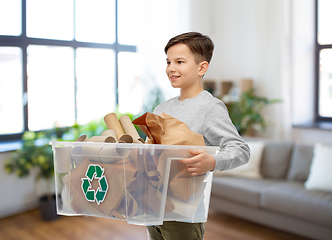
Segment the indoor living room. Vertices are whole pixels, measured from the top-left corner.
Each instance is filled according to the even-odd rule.
[[[52,157],[61,141],[73,143],[77,137],[86,134],[91,138],[107,130],[102,117],[114,111],[119,117],[126,114],[133,120],[146,112],[152,112],[156,105],[179,94],[179,90],[172,88],[165,73],[166,65],[164,47],[169,39],[181,33],[193,31],[208,35],[214,41],[215,49],[208,71],[203,79],[203,88],[225,103],[233,123],[251,149],[249,164],[229,171],[215,171],[211,177],[211,192],[208,197],[204,240],[279,239],[297,240],[312,239],[332,239],[332,179],[328,171],[332,166],[332,38],[330,29],[332,4],[330,0],[171,0],[164,1],[142,0],[101,0],[91,2],[82,0],[47,1],[37,0],[0,0],[0,177],[2,193],[0,197],[0,240],[21,239],[132,239],[139,240],[148,239],[145,223],[133,224],[117,217],[97,217],[92,214],[80,214],[62,206],[62,201],[71,198],[58,191],[56,183],[64,174],[57,170],[59,163]],[[45,215],[41,214],[40,199],[51,192],[58,197],[58,214]],[[57,141],[57,146],[49,146],[52,141]]]

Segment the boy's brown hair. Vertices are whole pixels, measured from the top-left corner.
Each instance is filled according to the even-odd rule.
[[[213,55],[214,45],[211,39],[206,35],[196,32],[188,32],[176,36],[170,39],[166,46],[164,50],[166,54],[169,48],[177,44],[182,43],[188,46],[194,55],[195,62],[198,63],[202,61],[207,61],[209,64]]]

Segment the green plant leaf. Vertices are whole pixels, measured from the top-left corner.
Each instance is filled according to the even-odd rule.
[[[265,107],[271,104],[282,102],[281,100],[277,99],[270,99],[263,97],[256,96],[253,88],[242,93],[238,101],[235,101],[228,104],[228,108],[230,117],[233,123],[239,132],[241,134],[245,134],[251,126],[255,125],[255,129],[259,129],[264,132],[266,128],[266,122],[261,112]]]

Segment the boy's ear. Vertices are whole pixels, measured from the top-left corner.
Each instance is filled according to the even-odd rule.
[[[200,77],[204,76],[208,69],[209,65],[210,64],[206,61],[202,61],[200,64],[199,69],[199,76],[202,76]]]

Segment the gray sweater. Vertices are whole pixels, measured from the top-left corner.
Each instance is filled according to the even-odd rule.
[[[204,138],[206,146],[220,146],[220,152],[214,156],[216,163],[215,170],[227,170],[235,168],[248,162],[250,154],[250,149],[239,134],[230,119],[227,108],[222,101],[214,97],[208,91],[202,91],[197,97],[180,101],[178,96],[162,103],[155,108],[154,113],[159,115],[163,112],[172,116],[185,123],[191,131],[201,134]]]

